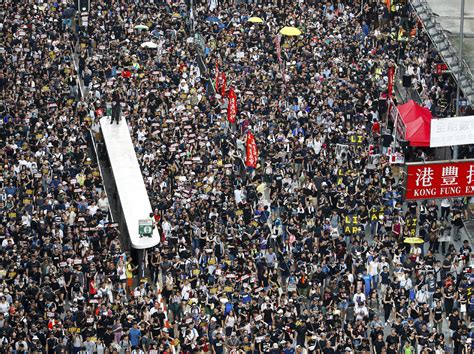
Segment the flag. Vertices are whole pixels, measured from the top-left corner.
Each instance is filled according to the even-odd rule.
[[[274,41],[276,48],[277,58],[279,63],[281,64],[282,63],[281,50],[281,35],[277,35],[274,40]]]
[[[218,62],[216,62],[215,71],[215,86],[216,92],[219,91],[219,71]]]
[[[220,82],[221,86],[221,95],[224,99],[226,92],[226,76],[224,72],[222,73],[221,74],[221,78]]]
[[[391,11],[391,0],[385,0],[385,3],[387,8],[390,13]]]
[[[254,168],[256,168],[257,164],[258,156],[258,152],[256,143],[255,138],[251,131],[247,131],[246,148],[246,158],[245,162],[246,166]]]
[[[388,68],[388,98],[390,99],[392,96],[394,84],[395,66],[392,66]]]
[[[227,115],[229,123],[234,123],[236,122],[237,108],[237,97],[233,89],[231,88],[229,89],[228,100]]]
[[[286,88],[286,76],[285,65],[283,62],[281,54],[281,35],[277,35],[274,40],[275,45],[276,49],[277,57],[279,64],[283,82],[283,86],[285,90]]]

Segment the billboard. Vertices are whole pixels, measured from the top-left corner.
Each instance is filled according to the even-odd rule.
[[[425,163],[411,163],[406,165],[406,183],[405,200],[412,200],[461,197],[466,196],[474,196],[474,160],[457,160],[453,161],[444,161]]]
[[[440,147],[462,145],[474,144],[474,116],[465,116],[461,117],[457,117],[436,119],[431,119],[431,126],[430,147]]]

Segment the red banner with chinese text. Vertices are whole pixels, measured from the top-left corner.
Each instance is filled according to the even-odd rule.
[[[226,75],[225,73],[221,73],[221,78],[220,82],[221,88],[221,95],[224,99],[226,92]]]
[[[237,97],[233,89],[232,88],[229,90],[228,99],[227,116],[228,120],[231,124],[236,122],[237,108]]]
[[[448,69],[447,65],[443,63],[439,64],[437,64],[436,67],[436,73],[437,75],[441,75],[445,73]]]
[[[389,99],[393,97],[394,78],[395,74],[395,68],[396,67],[392,66],[388,68],[388,97]]]
[[[256,168],[257,164],[258,156],[258,152],[255,138],[251,131],[247,131],[246,148],[246,158],[245,162],[246,166],[254,168]]]
[[[406,190],[405,199],[410,200],[427,199],[460,197],[467,196],[474,196],[474,160],[459,160],[457,161],[448,161],[428,163],[421,163],[407,164]]]

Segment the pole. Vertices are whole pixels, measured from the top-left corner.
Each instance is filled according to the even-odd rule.
[[[461,68],[461,72],[462,74],[463,64],[463,52],[464,30],[464,26],[465,4],[465,0],[461,0],[460,29],[460,46],[459,55]],[[457,80],[456,103],[456,117],[460,116],[459,115],[460,89],[460,79],[458,74]],[[453,149],[453,159],[457,159],[458,157],[458,145],[456,145]]]

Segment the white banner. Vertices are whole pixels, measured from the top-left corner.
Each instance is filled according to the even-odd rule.
[[[466,116],[462,117],[458,117],[434,119],[431,120],[431,126],[430,147],[439,147],[461,145],[474,144],[474,116]]]

